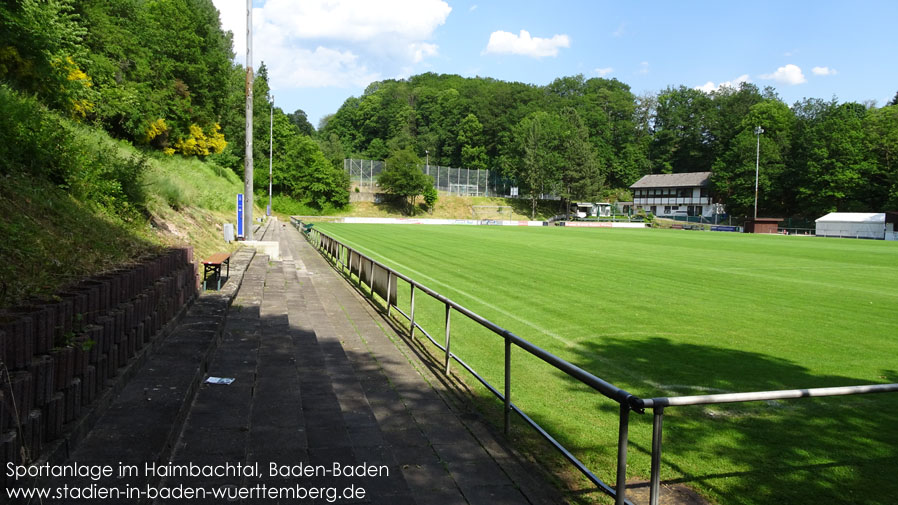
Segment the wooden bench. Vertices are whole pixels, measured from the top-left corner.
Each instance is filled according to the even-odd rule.
[[[227,266],[227,276],[229,279],[229,265],[230,253],[216,253],[211,256],[202,262],[204,266],[203,289],[205,291],[207,276],[211,273],[217,280],[217,289],[221,290],[221,268],[223,264]]]

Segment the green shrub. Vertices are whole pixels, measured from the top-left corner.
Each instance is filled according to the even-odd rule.
[[[139,179],[147,166],[147,158],[121,146],[107,135],[67,119],[41,105],[33,98],[23,96],[4,85],[0,85],[0,147],[0,174],[28,174],[66,190],[77,199],[97,205],[108,212],[130,220],[145,207],[145,193]]]

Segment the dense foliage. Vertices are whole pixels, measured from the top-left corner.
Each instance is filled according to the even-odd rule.
[[[898,131],[898,110],[894,104],[881,108],[853,103],[807,99],[788,107],[770,87],[763,90],[748,82],[708,93],[683,86],[667,88],[654,95],[635,96],[625,83],[614,79],[562,77],[545,86],[428,73],[404,79],[373,82],[360,97],[350,97],[336,113],[322,121],[318,138],[325,152],[349,156],[383,159],[397,149],[410,149],[422,158],[428,153],[431,164],[490,170],[513,178],[534,201],[542,193],[554,193],[566,200],[606,197],[616,189],[625,188],[646,174],[713,171],[714,190],[733,216],[750,215],[753,207],[757,125],[765,131],[760,137],[760,210],[761,214],[817,216],[828,211],[875,211],[898,209],[898,169],[895,165]]]
[[[139,177],[147,165],[146,157],[124,150],[104,136],[94,134],[90,130],[49,110],[33,98],[22,97],[5,85],[0,86],[0,176],[29,178],[46,182],[57,188],[63,189],[76,199],[95,205],[108,214],[128,220],[137,218],[145,200],[145,192]]]
[[[432,177],[423,173],[420,169],[422,160],[415,155],[410,149],[395,151],[386,161],[386,168],[378,175],[378,184],[389,194],[404,201],[406,213],[414,214],[416,201],[418,196],[425,196],[425,202],[430,208],[436,202],[434,182]]]
[[[39,101],[79,121],[100,126],[114,136],[149,150],[209,160],[242,173],[245,131],[244,118],[245,70],[233,62],[231,33],[222,31],[218,12],[210,0],[121,0],[114,2],[99,0],[25,0],[0,3],[0,79],[18,91],[35,95]],[[348,181],[327,159],[310,136],[314,132],[301,109],[288,116],[276,108],[275,151],[287,158],[276,160],[279,178],[273,186],[276,191],[320,208],[324,205],[343,206],[348,200]],[[254,159],[256,167],[268,166],[270,98],[266,70],[262,64],[254,84]],[[267,189],[267,170],[255,170],[264,180],[257,177],[256,184]]]

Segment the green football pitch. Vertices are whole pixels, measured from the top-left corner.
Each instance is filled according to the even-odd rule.
[[[600,229],[318,224],[319,229],[543,348],[640,397],[650,397],[898,382],[898,243],[787,236],[768,236],[672,230],[622,230]],[[663,481],[688,485],[716,503],[893,503],[898,493],[898,393],[876,395],[669,408],[665,412]],[[608,483],[614,483],[617,428],[617,405],[518,349],[513,353],[512,398]],[[457,315],[452,321],[452,350],[501,390],[503,382],[503,344],[500,338]],[[631,414],[629,478],[649,478],[651,415]],[[420,295],[416,299],[416,319],[440,340],[443,329],[443,307]],[[408,288],[400,284],[399,306],[408,312]]]

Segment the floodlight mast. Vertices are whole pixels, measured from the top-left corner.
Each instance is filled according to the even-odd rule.
[[[272,211],[272,171],[273,149],[273,112],[274,96],[269,94],[270,100],[270,135],[269,158],[269,199],[267,211],[267,215],[271,217]]]
[[[754,213],[754,219],[757,220],[758,194],[759,165],[759,155],[760,135],[765,131],[759,126],[757,126],[754,131],[757,137],[756,164],[756,173],[755,190]]]
[[[244,238],[249,240],[253,240],[253,134],[253,85],[254,81],[252,63],[252,0],[247,0],[246,5],[247,12],[246,23],[247,37],[245,107],[245,157],[244,180]]]

